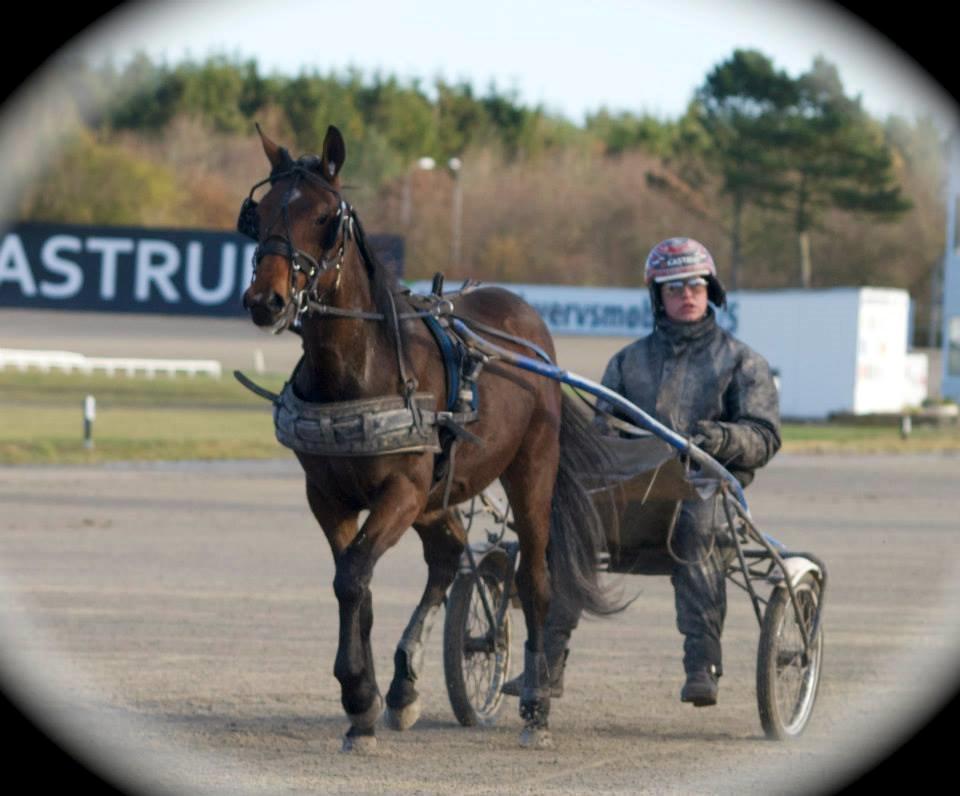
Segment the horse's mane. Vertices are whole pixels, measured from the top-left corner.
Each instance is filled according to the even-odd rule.
[[[394,326],[393,311],[400,312],[400,308],[396,307],[392,296],[397,293],[398,285],[397,280],[392,271],[382,264],[369,244],[362,223],[354,210],[353,217],[356,243],[369,278],[372,298],[377,312],[384,316],[388,336],[392,343],[405,343],[405,335],[402,323]],[[397,330],[400,334],[400,340],[395,339]]]

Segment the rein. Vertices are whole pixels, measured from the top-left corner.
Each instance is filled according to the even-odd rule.
[[[527,348],[547,363],[554,364],[552,358],[538,346],[528,340],[507,333],[462,315],[455,313],[453,304],[450,300],[441,298],[432,308],[425,310],[395,313],[394,317],[399,320],[449,317],[486,334],[510,341]],[[308,302],[309,309],[321,316],[342,317],[367,320],[384,321],[385,317],[382,313],[368,312],[357,310],[346,310],[317,302]],[[434,295],[427,298],[439,298]]]

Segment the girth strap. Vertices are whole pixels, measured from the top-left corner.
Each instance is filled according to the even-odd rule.
[[[426,325],[432,334],[441,352],[445,374],[447,399],[445,408],[450,411],[456,410],[460,401],[461,379],[465,354],[463,346],[459,343],[459,338],[452,338],[452,333],[437,318],[428,315],[423,318]],[[473,410],[478,410],[478,400],[476,382],[468,379],[471,394],[470,405]]]

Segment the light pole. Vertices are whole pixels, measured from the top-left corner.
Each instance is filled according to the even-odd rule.
[[[460,265],[461,251],[462,221],[462,194],[461,177],[462,160],[457,157],[453,157],[448,160],[448,166],[453,177],[452,225],[451,248],[451,264],[455,269]]]
[[[412,174],[416,170],[432,171],[437,164],[433,158],[424,156],[418,159],[408,168],[405,177],[403,189],[401,216],[402,227],[405,231],[409,231],[412,221]]]

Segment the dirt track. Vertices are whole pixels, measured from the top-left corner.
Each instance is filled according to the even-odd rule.
[[[767,742],[761,736],[754,695],[756,623],[745,595],[731,589],[720,705],[703,711],[679,704],[680,638],[673,625],[672,591],[666,578],[624,578],[625,590],[643,595],[616,620],[584,622],[575,637],[565,696],[554,703],[551,719],[556,748],[545,752],[520,751],[515,703],[506,705],[496,728],[466,729],[456,725],[443,688],[439,623],[428,645],[424,683],[425,710],[418,726],[403,735],[381,729],[379,753],[364,759],[338,753],[345,724],[332,671],[337,630],[331,564],[324,539],[308,514],[294,462],[0,469],[0,623],[4,685],[112,776],[132,776],[139,788],[181,793],[458,793],[462,791],[529,793],[641,792],[660,793],[814,792],[829,788],[910,732],[957,655],[957,576],[956,457],[781,457],[762,473],[748,495],[762,529],[794,548],[815,551],[830,566],[824,679],[808,734],[794,746]],[[375,576],[375,650],[381,689],[387,688],[394,645],[423,584],[425,571],[413,533],[380,563]],[[515,637],[515,671],[521,640]]]
[[[307,512],[298,470],[293,461],[86,468],[0,468],[0,668],[4,689],[27,704],[73,751],[144,792],[203,793],[534,793],[636,792],[653,793],[814,792],[831,788],[884,754],[930,710],[959,651],[957,555],[960,537],[955,505],[958,457],[805,457],[779,455],[747,493],[761,528],[793,548],[817,552],[830,566],[824,680],[808,734],[794,746],[763,741],[753,692],[757,626],[746,597],[731,589],[720,705],[701,711],[679,704],[681,640],[673,625],[672,591],[666,578],[625,578],[627,593],[643,590],[640,599],[618,620],[584,622],[575,637],[565,697],[554,703],[551,719],[556,749],[535,754],[518,750],[516,704],[507,704],[496,728],[466,729],[456,725],[443,688],[439,625],[427,649],[423,718],[405,735],[381,730],[379,754],[363,759],[339,754],[340,736],[346,727],[332,670],[336,638],[336,613],[327,545]],[[86,354],[218,358],[228,367],[252,368],[254,348],[261,347],[268,371],[286,371],[299,355],[294,336],[268,337],[243,321],[2,310],[0,326],[4,346],[76,350]],[[381,562],[374,579],[376,661],[382,689],[388,684],[393,649],[426,576],[412,533]],[[559,363],[593,379],[623,339],[558,339]],[[521,640],[514,641],[516,671]]]

